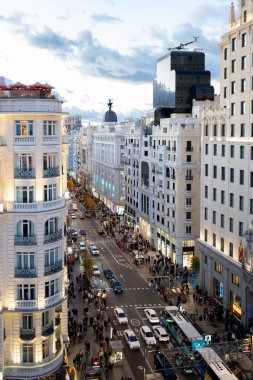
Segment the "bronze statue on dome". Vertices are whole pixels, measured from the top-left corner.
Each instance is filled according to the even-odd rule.
[[[113,103],[111,99],[108,99],[108,103],[109,111],[111,111],[111,110]]]

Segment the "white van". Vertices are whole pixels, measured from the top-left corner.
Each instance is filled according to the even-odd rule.
[[[72,209],[75,211],[79,210],[78,209],[77,204],[73,203],[72,205]]]

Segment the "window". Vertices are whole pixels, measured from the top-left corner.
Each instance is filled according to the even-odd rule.
[[[45,252],[45,267],[49,267],[57,263],[58,263],[59,259],[59,248],[57,247],[49,250],[47,250]]]
[[[242,237],[243,237],[243,231],[244,233],[243,228],[243,222],[239,222],[239,236]]]
[[[187,183],[186,186],[186,191],[192,191],[192,188],[191,184]]]
[[[208,176],[208,164],[205,164],[205,176]]]
[[[242,56],[241,59],[241,70],[245,70],[246,68],[246,56]]]
[[[234,168],[230,168],[230,183],[234,183]]]
[[[221,180],[225,180],[225,167],[221,167]]]
[[[17,287],[17,300],[35,300],[35,285],[33,284],[18,284]]]
[[[230,193],[230,204],[229,204],[232,209],[234,206],[234,193]]]
[[[237,82],[233,81],[231,83],[231,93],[232,95],[236,93],[236,83]]]
[[[233,258],[233,244],[231,241],[229,244],[229,256]]]
[[[250,152],[250,159],[253,160],[253,148],[251,145],[250,149],[251,147]]]
[[[215,188],[213,188],[213,201],[216,201],[217,195],[217,189]]]
[[[31,269],[35,269],[35,253],[33,252],[17,252],[16,255],[16,265],[17,269],[27,269],[27,270]]]
[[[222,124],[221,127],[221,136],[224,137],[225,137],[226,132],[226,128],[225,124]]]
[[[224,99],[228,98],[227,97],[227,87],[224,87],[223,92]]]
[[[186,162],[191,162],[191,158],[192,159],[191,155],[187,155],[186,158]]]
[[[51,297],[59,292],[59,280],[57,279],[54,280],[45,282],[45,298]]]
[[[251,123],[251,137],[253,137],[253,123]]]
[[[204,231],[204,241],[207,242],[208,240],[208,232],[206,228]]]
[[[241,38],[241,45],[242,47],[246,47],[246,33],[242,33]]]
[[[16,154],[15,157],[15,164],[16,169],[27,172],[28,171],[33,169],[33,156],[30,154]]]
[[[235,136],[235,125],[233,124],[231,124],[230,129],[230,136],[233,137]]]
[[[224,48],[224,60],[227,60],[227,56],[228,50],[227,48]]]
[[[187,220],[191,220],[192,218],[191,212],[186,212],[186,218]]]
[[[48,339],[42,342],[42,349],[43,359],[44,359],[48,357],[49,357],[49,339]]]
[[[16,128],[16,136],[33,136],[33,121],[29,120],[27,121],[17,121],[15,122]]]
[[[50,201],[56,200],[57,196],[57,189],[56,184],[51,184],[49,185],[44,185],[44,200],[45,202]]]
[[[49,311],[46,311],[42,313],[42,327],[44,327],[48,325],[49,323]]]
[[[243,21],[246,22],[247,22],[247,13],[246,9],[243,13]],[[246,34],[246,33],[245,32],[245,34]],[[246,46],[246,45],[245,44],[245,46]]]
[[[234,58],[231,62],[231,72],[234,73],[236,72],[236,61]]]
[[[207,200],[208,196],[208,186],[205,186],[205,197]]]
[[[221,214],[220,217],[221,217],[220,222],[220,227],[223,228],[224,228],[224,214]]]
[[[240,109],[241,115],[244,115],[245,113],[245,103],[246,105],[245,101],[241,101],[240,105]]]
[[[29,330],[33,329],[33,315],[27,314],[29,315],[22,315],[22,328],[25,330]]]
[[[223,190],[221,190],[221,204],[225,204],[225,191]]]
[[[233,227],[234,223],[233,218],[230,218],[229,221],[229,231],[232,232],[233,232],[234,228]]]
[[[221,238],[220,245],[220,249],[223,253],[224,251],[224,238]]]
[[[57,165],[57,153],[47,153],[43,154],[43,170],[47,170],[53,168],[55,168]]]
[[[241,124],[240,127],[240,137],[245,137],[245,124]]]
[[[233,158],[234,158],[234,155],[235,147],[236,146],[232,145],[230,147],[230,157]]]
[[[213,147],[213,155],[216,156],[217,156],[217,144],[214,144]]]
[[[192,203],[192,199],[190,198],[186,198],[186,205],[191,205]]]
[[[222,145],[221,148],[221,153],[222,157],[225,157],[225,145]]]
[[[34,236],[35,232],[35,230],[33,222],[27,220],[23,220],[19,222],[18,222],[17,226],[17,230],[16,232],[18,237],[28,238]]]
[[[250,172],[250,187],[253,187],[253,172]]]
[[[53,234],[57,232],[58,230],[58,218],[52,218],[48,220],[45,223],[45,227],[44,234],[47,235]]]
[[[186,234],[191,234],[192,232],[192,227],[190,226],[186,226]]]
[[[227,79],[227,68],[225,66],[224,71],[224,79]]]
[[[235,103],[231,103],[231,116],[234,116],[235,114]]]
[[[233,284],[239,287],[240,285],[240,277],[237,276],[232,273],[231,276],[231,280],[232,284]]]
[[[244,146],[240,146],[240,159],[244,159],[245,157],[244,158],[245,147]]]
[[[216,234],[213,234],[213,247],[216,247]]]
[[[217,137],[217,126],[215,123],[213,126],[213,137]]]
[[[246,90],[246,79],[244,78],[242,79],[241,80],[241,92],[245,92]]]
[[[216,224],[216,211],[213,211],[212,216],[212,223],[215,224]]]
[[[34,201],[34,187],[32,186],[17,186],[16,189],[16,202],[19,203],[33,203]]]
[[[239,196],[239,210],[242,211],[244,210],[244,197],[243,196]]]
[[[208,220],[208,208],[205,207],[204,210],[204,219],[207,220]]]
[[[250,214],[253,215],[253,199],[250,199]]]
[[[208,144],[205,144],[205,154],[208,155]]]
[[[214,264],[214,270],[219,273],[222,273],[222,265],[216,262]]]
[[[213,167],[213,178],[217,178],[217,167],[215,164]]]
[[[44,136],[49,136],[56,135],[56,121],[44,120],[43,123],[43,130]]]
[[[205,136],[208,137],[209,135],[208,125],[205,125]]]
[[[234,51],[236,50],[236,37],[234,37],[233,39],[232,37],[231,44],[231,50]]]
[[[22,347],[22,362],[25,363],[33,363],[33,345],[31,344],[23,344]]]
[[[240,172],[239,177],[239,183],[240,185],[244,185],[244,170],[240,170],[239,174]]]

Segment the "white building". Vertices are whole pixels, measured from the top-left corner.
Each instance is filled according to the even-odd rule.
[[[66,117],[65,117],[63,123],[64,121],[64,128],[65,132],[69,135],[69,144],[68,149],[67,164],[67,168],[68,172],[73,178],[77,179],[78,163],[78,146],[80,131],[82,127],[81,119],[81,115],[70,115]]]
[[[171,257],[180,265],[189,266],[192,257],[196,251],[196,242],[199,236],[199,194],[200,172],[200,121],[188,114],[174,114],[168,119],[162,119],[159,126],[140,128],[130,128],[129,132],[126,137],[126,193],[126,211],[132,216],[142,235],[165,256]]]
[[[66,180],[66,142],[62,133],[62,102],[52,96],[50,86],[37,83],[28,87],[18,83],[10,86],[0,86],[0,227],[0,379],[38,379],[56,370],[62,364],[64,353],[64,342],[68,339],[67,322],[67,304],[66,293],[67,275],[64,261],[65,243],[64,239],[66,211],[65,202]]]
[[[251,0],[240,0],[239,5],[238,17],[235,17],[234,7],[232,2],[228,31],[222,36],[220,45],[221,57],[221,96],[213,102],[206,102],[201,112],[202,126],[202,180],[200,249],[201,255],[201,285],[220,303],[248,327],[253,325],[253,260],[252,249],[253,187],[253,108],[252,86],[253,70],[252,62],[253,46],[252,42],[253,10],[253,4]]]

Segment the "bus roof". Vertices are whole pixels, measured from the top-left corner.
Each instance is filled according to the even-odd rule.
[[[195,340],[201,340],[205,339],[203,337],[191,323],[186,320],[180,312],[174,314],[172,313],[171,312],[171,317],[175,323],[179,326],[182,331],[190,341]]]
[[[238,380],[238,379],[230,370],[225,364],[219,356],[212,348],[206,347],[204,348],[199,348],[195,351],[199,352],[205,361],[210,367],[218,377],[221,380]]]
[[[163,310],[169,313],[174,312],[178,312],[179,311],[178,307],[174,306],[165,306]]]

